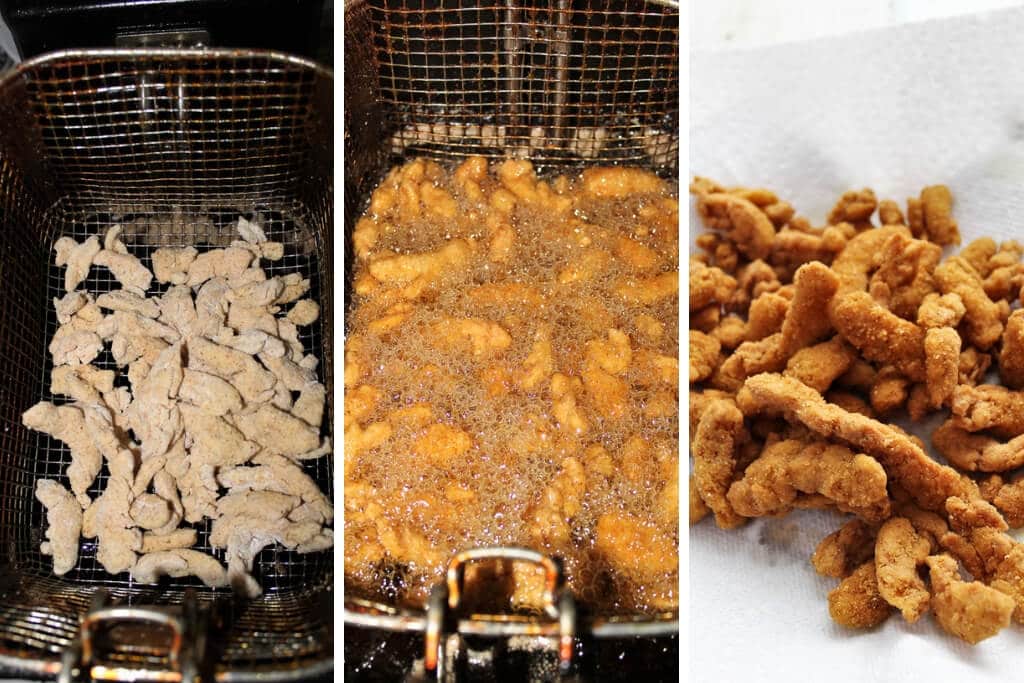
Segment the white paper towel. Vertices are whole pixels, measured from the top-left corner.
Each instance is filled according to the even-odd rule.
[[[893,198],[902,203],[926,184],[947,183],[955,195],[955,211],[965,242],[980,235],[1024,239],[1024,9],[1014,9],[763,49],[691,55],[690,174],[705,175],[724,183],[770,187],[818,225],[842,191],[871,186],[881,198]],[[690,680],[695,682],[758,681],[966,681],[1011,680],[1024,672],[1024,627],[1014,626],[973,648],[942,632],[929,615],[909,626],[896,614],[874,632],[853,632],[835,625],[828,616],[826,595],[838,582],[816,575],[808,560],[817,542],[843,521],[836,514],[800,512],[778,520],[758,520],[737,531],[720,531],[709,518],[690,531]],[[691,239],[700,232],[699,222],[691,210]]]

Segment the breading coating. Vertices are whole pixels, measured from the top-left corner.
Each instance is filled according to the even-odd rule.
[[[924,342],[926,383],[930,408],[939,408],[948,404],[953,397],[959,377],[959,360],[961,348],[961,340],[955,329],[948,327],[939,327],[926,330]]]
[[[954,423],[968,431],[974,432],[987,430],[1000,437],[1009,438],[1024,434],[1024,392],[1014,391],[1001,386],[985,384],[976,386],[962,385],[956,387],[951,404]]]
[[[869,521],[879,522],[889,516],[889,504],[885,472],[879,463],[869,456],[858,454],[843,446],[819,441],[811,442],[792,439],[776,442],[767,446],[757,460],[747,467],[742,478],[732,484],[726,497],[734,510],[745,518],[780,514],[790,510],[800,494],[820,494],[845,512],[851,512]]]
[[[878,363],[892,365],[912,381],[925,381],[924,331],[915,324],[900,318],[872,299],[871,295],[866,292],[853,292],[837,300],[829,311],[834,328],[867,359]]]
[[[982,351],[986,351],[1001,337],[1003,330],[1003,317],[998,306],[985,293],[982,280],[966,260],[960,257],[952,257],[947,259],[935,269],[934,277],[943,294],[957,294],[963,302],[966,311],[963,320],[963,332],[965,340]]]
[[[960,426],[954,417],[941,425],[932,433],[932,442],[936,449],[951,463],[957,468],[968,471],[995,472],[1005,472],[1024,465],[1024,433],[1005,442],[982,433],[972,433]]]
[[[874,628],[884,622],[892,612],[892,607],[880,594],[876,573],[875,563],[870,560],[861,565],[828,594],[829,612],[832,619],[843,626],[860,629]]]
[[[877,527],[856,517],[847,522],[836,531],[824,538],[817,546],[811,558],[811,562],[818,574],[839,578],[847,577],[858,567],[873,557]]]
[[[689,334],[689,380],[691,384],[700,382],[710,377],[718,365],[720,358],[721,344],[715,338],[697,331],[691,330]]]
[[[901,318],[913,320],[925,298],[935,290],[933,273],[942,256],[941,247],[928,241],[912,239],[903,234],[893,234],[883,245],[881,250],[875,254],[873,263],[877,267],[868,284],[868,290],[877,301]]]
[[[721,192],[698,194],[697,211],[707,227],[717,230],[723,231],[742,253],[752,259],[766,258],[770,253],[776,230],[768,216],[754,203],[741,197]]]
[[[707,407],[698,425],[692,447],[694,462],[693,476],[701,498],[714,513],[717,525],[721,528],[733,528],[744,523],[744,518],[733,509],[726,496],[734,475],[736,446],[743,426],[743,415],[731,400],[716,400]]]
[[[1009,625],[1015,605],[1012,598],[978,581],[966,582],[960,578],[956,561],[948,555],[929,556],[926,561],[930,571],[931,595],[930,605],[937,620],[944,630],[969,643],[974,644],[993,636]]]
[[[953,196],[946,185],[934,185],[923,188],[920,193],[920,199],[923,211],[924,228],[929,240],[941,246],[954,244],[958,245],[961,241],[957,223],[952,217]]]
[[[946,498],[964,492],[964,485],[959,476],[952,468],[943,466],[928,457],[920,446],[903,433],[892,427],[862,415],[848,412],[834,405],[826,403],[819,393],[796,380],[775,374],[763,374],[747,380],[736,401],[746,416],[762,412],[785,413],[788,419],[797,421],[823,437],[841,439],[879,460],[892,480],[904,487],[923,508],[934,510],[942,509]]]
[[[929,541],[917,533],[910,521],[902,517],[893,517],[885,522],[878,532],[875,548],[875,567],[880,595],[890,604],[900,610],[905,620],[912,624],[928,609],[930,595],[924,582],[918,574],[917,569],[929,555],[931,548]]]
[[[998,363],[1000,380],[1009,388],[1017,390],[1024,389],[1024,309],[1011,312],[1004,330]]]

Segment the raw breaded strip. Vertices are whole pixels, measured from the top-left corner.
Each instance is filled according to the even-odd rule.
[[[924,340],[926,383],[930,408],[940,408],[951,400],[959,378],[959,358],[961,347],[961,340],[955,329],[948,327],[931,328],[926,331]]]
[[[845,373],[857,358],[856,352],[837,335],[828,341],[804,348],[796,352],[789,360],[783,375],[796,378],[821,393],[825,392],[837,378]]]
[[[969,643],[975,644],[994,635],[1009,625],[1015,604],[1012,598],[978,581],[965,582],[960,577],[956,561],[948,555],[939,555],[926,558],[930,573],[932,595],[930,602],[935,617],[945,631]]]
[[[1024,433],[1024,392],[1014,391],[1001,386],[984,384],[974,387],[967,385],[956,386],[951,405],[954,423],[971,432],[987,430],[1002,438],[1011,438]]]
[[[932,443],[955,467],[969,471],[994,472],[1005,472],[1024,465],[1024,433],[1006,442],[1000,442],[996,438],[980,433],[971,433],[957,424],[953,418],[945,422],[932,433]]]
[[[865,629],[877,626],[885,621],[891,613],[892,608],[880,594],[876,574],[874,561],[867,561],[859,567],[828,594],[829,612],[832,619],[841,625],[851,628]]]
[[[846,295],[832,306],[830,316],[835,329],[870,361],[894,366],[910,379],[919,382],[925,380],[924,333],[916,324],[900,318],[873,300],[869,293],[857,291]]]
[[[745,517],[756,517],[781,514],[792,508],[799,494],[821,494],[845,512],[851,512],[870,521],[880,521],[889,516],[889,504],[885,473],[881,465],[869,456],[855,453],[845,446],[819,441],[811,442],[787,438],[767,446],[758,459],[748,466],[742,478],[731,485],[726,497],[734,510]]]
[[[839,578],[847,577],[854,569],[873,557],[877,528],[858,517],[847,522],[836,531],[824,538],[817,546],[811,558],[811,562],[818,574]]]
[[[1011,313],[1007,321],[1003,335],[999,359],[999,370],[1000,380],[1008,387],[1014,389],[1024,389],[1024,309],[1019,309]]]
[[[732,480],[735,463],[735,454],[739,434],[743,427],[743,415],[731,400],[722,399],[712,403],[706,408],[698,426],[692,446],[694,465],[693,475],[700,497],[714,513],[717,526],[724,529],[734,528],[744,523],[745,519],[734,511],[726,496]]]
[[[999,306],[991,300],[985,292],[982,280],[966,260],[960,257],[950,257],[935,269],[935,279],[941,291],[945,294],[954,293],[960,296],[966,311],[963,321],[964,336],[967,342],[983,351],[989,349],[1001,336],[1003,327]]]
[[[899,609],[907,622],[913,623],[928,609],[929,592],[916,570],[929,555],[931,547],[929,541],[917,533],[910,521],[902,517],[893,517],[885,522],[878,532],[875,549],[875,567],[880,595],[889,603]]]
[[[966,492],[964,484],[955,470],[935,462],[907,435],[896,428],[825,402],[819,393],[794,379],[775,374],[764,374],[748,378],[736,401],[746,415],[763,412],[786,413],[789,420],[795,420],[827,439],[838,438],[875,457],[881,462],[891,480],[898,482],[925,509],[940,510],[948,497]]]

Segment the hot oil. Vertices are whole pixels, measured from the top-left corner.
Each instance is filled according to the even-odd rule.
[[[382,396],[371,413],[358,420],[363,426],[387,420],[393,431],[384,444],[346,459],[346,486],[356,482],[373,490],[372,515],[346,527],[346,582],[372,595],[386,577],[390,596],[405,604],[422,605],[452,554],[471,547],[506,545],[531,546],[565,559],[571,588],[599,611],[659,611],[676,604],[676,571],[637,580],[620,572],[595,549],[594,528],[603,513],[623,511],[676,540],[679,530],[657,510],[669,471],[677,467],[678,390],[666,382],[655,382],[637,360],[645,353],[678,357],[678,307],[676,295],[646,306],[627,302],[616,291],[622,282],[678,271],[677,216],[673,211],[674,188],[612,200],[591,198],[580,190],[581,179],[551,182],[573,201],[570,213],[560,216],[549,207],[519,202],[506,222],[515,231],[513,252],[505,262],[489,259],[488,242],[496,222],[486,202],[501,185],[493,172],[480,182],[484,202],[470,201],[447,172],[431,165],[425,175],[459,202],[454,220],[423,210],[411,218],[394,208],[377,216],[384,226],[366,259],[357,262],[357,282],[373,259],[434,251],[459,238],[475,242],[468,264],[444,269],[416,299],[400,325],[380,335],[367,327],[401,299],[384,287],[355,298],[349,326],[366,370],[359,383],[375,386]],[[627,334],[634,360],[621,376],[630,389],[621,417],[603,418],[582,388],[575,392],[577,409],[588,425],[582,434],[562,429],[554,415],[549,379],[525,390],[516,382],[537,338],[549,338],[555,372],[578,378],[586,371],[588,341],[607,341],[609,328]],[[574,515],[562,515],[571,532],[568,542],[551,543],[536,533],[538,510],[552,499],[552,488],[569,456],[584,464],[587,488]],[[456,426],[472,438],[472,448],[451,458],[424,457],[423,437],[430,422]],[[512,337],[507,349],[473,352],[471,343],[452,330],[457,319],[492,321]],[[654,251],[654,261],[639,271],[618,256],[622,237],[631,237]],[[603,445],[614,466],[609,478],[593,470],[585,454],[588,446]],[[394,419],[394,410],[429,404],[433,417],[424,421]],[[567,269],[589,261],[599,264],[581,279],[565,283]],[[655,401],[672,403],[670,414],[651,417],[644,409]],[[382,535],[402,548],[404,558],[384,554]],[[647,444],[639,455],[625,446],[633,436]],[[401,573],[401,590],[394,594],[396,565]]]

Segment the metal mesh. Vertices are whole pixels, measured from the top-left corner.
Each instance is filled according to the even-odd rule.
[[[229,244],[239,215],[261,218],[269,239],[285,243],[285,258],[260,265],[271,275],[299,272],[311,279],[311,295],[322,303],[322,319],[299,335],[305,347],[321,360],[320,373],[330,393],[333,379],[331,369],[331,76],[311,64],[270,53],[232,52],[112,51],[62,54],[28,63],[0,85],[0,219],[5,238],[0,245],[0,310],[6,325],[0,337],[0,358],[6,369],[0,402],[0,543],[6,551],[0,586],[0,657],[36,668],[68,644],[96,586],[108,586],[115,601],[133,604],[177,604],[185,587],[195,586],[216,620],[210,646],[220,658],[219,673],[263,672],[321,664],[331,661],[332,552],[300,554],[270,547],[256,558],[256,574],[267,595],[257,601],[238,601],[225,589],[207,589],[194,579],[165,580],[158,587],[133,584],[127,575],[110,576],[96,563],[94,541],[82,541],[78,566],[62,578],[51,576],[52,561],[37,551],[45,528],[45,510],[33,497],[34,481],[45,476],[61,480],[71,457],[63,443],[21,427],[20,413],[39,400],[67,401],[49,394],[50,358],[46,348],[57,326],[52,299],[63,294],[63,269],[53,265],[51,244],[65,234],[80,240],[121,222],[125,244],[149,266],[151,252],[159,246],[194,244],[201,250]],[[94,295],[119,288],[107,268],[93,267],[83,287]],[[305,466],[326,495],[332,495],[332,462],[328,456]],[[199,549],[208,552],[209,522],[199,526]],[[104,468],[89,495],[103,491],[109,474]],[[111,662],[141,656],[114,648]],[[166,653],[158,647],[139,661],[156,662]],[[106,350],[95,364],[115,369]]]
[[[379,99],[387,117],[391,154],[419,153],[450,158],[473,155],[530,157],[536,164],[561,164],[594,161],[616,161],[672,170],[678,167],[678,8],[667,3],[633,0],[509,0],[472,5],[452,0],[370,0],[368,4],[374,28],[372,42],[378,77]]]

